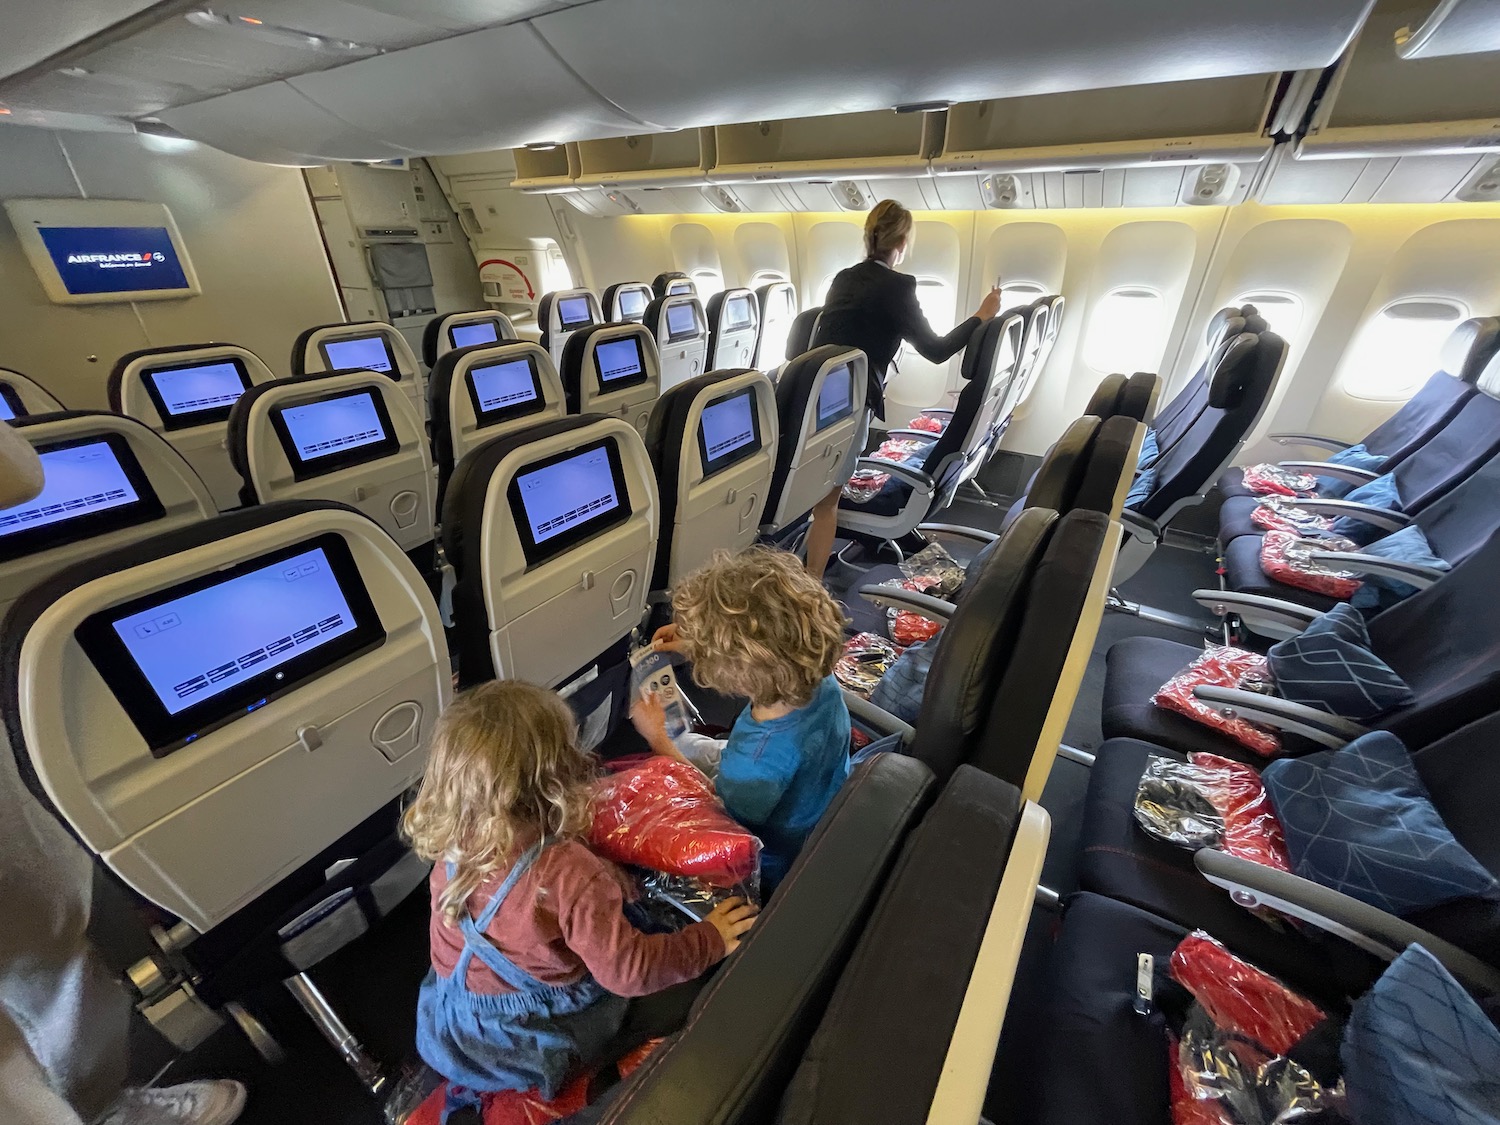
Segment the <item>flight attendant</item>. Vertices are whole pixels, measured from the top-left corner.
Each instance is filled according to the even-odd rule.
[[[999,287],[991,289],[974,314],[941,337],[929,325],[917,299],[916,278],[896,271],[909,249],[913,227],[912,213],[894,199],[878,202],[869,212],[864,229],[866,259],[841,271],[833,279],[814,333],[812,345],[835,344],[862,349],[868,359],[868,384],[865,414],[838,478],[841,483],[815,506],[807,539],[807,570],[821,579],[835,538],[839,498],[867,442],[871,415],[884,419],[884,388],[887,371],[903,339],[930,363],[943,363],[962,350],[981,323],[997,314],[1001,299]]]

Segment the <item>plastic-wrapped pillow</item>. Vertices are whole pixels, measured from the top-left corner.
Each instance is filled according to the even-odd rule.
[[[1404,511],[1394,475],[1388,473],[1350,491],[1343,499],[1348,502],[1397,513]],[[1384,529],[1352,516],[1341,516],[1334,521],[1332,528],[1334,534],[1348,538],[1361,545],[1368,544],[1385,533]]]
[[[1463,898],[1493,899],[1500,894],[1500,883],[1459,842],[1444,823],[1402,742],[1387,731],[1366,734],[1340,749],[1273,761],[1262,772],[1262,779],[1280,821],[1294,873],[1393,914],[1405,916]]]
[[[1365,546],[1362,552],[1384,558],[1445,571],[1451,570],[1451,565],[1433,552],[1430,543],[1420,527],[1413,524]],[[1362,586],[1349,601],[1352,605],[1362,610],[1383,610],[1416,593],[1419,588],[1395,578],[1371,574],[1364,577]]]
[[[1341,465],[1351,468],[1379,472],[1386,461],[1386,457],[1371,453],[1361,443],[1345,449],[1328,458],[1326,463]],[[1345,498],[1356,486],[1354,482],[1323,476],[1319,476],[1318,491],[1321,496],[1332,499]]]
[[[1414,944],[1393,962],[1372,988],[1354,1004],[1341,1052],[1351,1117],[1362,1125],[1408,1125],[1414,1121],[1442,1125],[1475,1125],[1500,1119],[1500,1032],[1470,995],[1426,949]]]
[[[1370,650],[1370,636],[1363,617],[1353,606],[1342,603],[1313,621],[1302,633],[1273,645],[1268,652],[1268,665],[1276,683],[1277,694],[1283,698],[1352,720],[1366,720],[1411,702],[1415,696],[1406,681]]]
[[[1124,499],[1124,507],[1134,510],[1150,496],[1155,488],[1157,480],[1157,469],[1153,466],[1137,472],[1131,488]]]
[[[875,687],[870,696],[870,702],[909,724],[916,724],[920,715],[926,681],[937,647],[937,642],[919,641],[905,649]]]

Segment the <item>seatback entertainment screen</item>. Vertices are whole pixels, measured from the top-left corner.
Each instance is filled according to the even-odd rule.
[[[319,346],[329,370],[370,370],[386,374],[398,381],[401,376],[394,354],[388,341],[382,333],[321,341]]]
[[[544,459],[517,473],[511,482],[509,496],[515,523],[529,565],[536,565],[603,530],[627,519],[631,511],[616,441],[608,438]]]
[[[589,299],[586,295],[558,299],[557,307],[560,326],[564,329],[571,330],[594,323]]]
[[[274,407],[270,412],[272,423],[298,481],[389,456],[399,450],[399,442],[381,396],[372,388],[364,388],[293,405]]]
[[[239,358],[201,361],[149,368],[142,372],[143,383],[166,428],[173,430],[225,421],[238,398],[252,385],[247,370]]]
[[[495,342],[499,340],[499,323],[493,319],[453,324],[449,329],[450,342],[455,349]]]
[[[699,333],[699,325],[695,305],[691,302],[683,302],[667,306],[666,317],[669,340],[675,341],[692,337]]]
[[[598,370],[599,389],[601,393],[614,392],[644,382],[648,378],[640,338],[634,335],[602,342],[595,347],[595,360]]]
[[[702,411],[699,429],[699,449],[705,477],[711,475],[751,455],[761,448],[758,412],[755,408],[753,388],[748,388],[710,403]]]
[[[487,426],[540,411],[544,405],[539,376],[532,358],[528,357],[476,365],[468,368],[467,385],[479,426]]]
[[[853,382],[851,370],[848,364],[841,364],[827,373],[819,392],[816,417],[817,421],[816,430],[820,431],[853,414]]]
[[[649,290],[638,288],[630,288],[619,291],[617,299],[620,314],[624,319],[639,320],[643,317],[650,300]]]

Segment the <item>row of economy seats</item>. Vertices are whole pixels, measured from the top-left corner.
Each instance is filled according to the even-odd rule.
[[[1025,1043],[1013,1036],[1001,1051],[1028,1074],[1027,1119],[1047,1123],[1156,1123],[1185,1112],[1186,1100],[1269,1082],[1269,1068],[1183,1088],[1187,1052],[1178,996],[1190,945],[1211,937],[1221,980],[1241,985],[1238,1013],[1210,1012],[1216,1023],[1244,1028],[1237,1052],[1260,1062],[1277,1029],[1274,989],[1249,977],[1267,973],[1297,992],[1309,1017],[1269,1053],[1290,1057],[1311,1107],[1311,1078],[1329,1087],[1341,1075],[1351,1121],[1491,1120],[1497,1110],[1493,1081],[1500,1006],[1500,834],[1493,829],[1493,794],[1500,775],[1500,665],[1492,575],[1500,561],[1500,411],[1496,408],[1500,322],[1480,317],[1459,325],[1442,350],[1438,373],[1388,420],[1357,443],[1309,434],[1272,435],[1283,444],[1326,449],[1333,459],[1284,463],[1283,469],[1317,478],[1317,495],[1280,500],[1288,509],[1347,523],[1297,526],[1307,558],[1369,588],[1338,596],[1267,578],[1250,471],[1218,470],[1222,588],[1195,591],[1198,602],[1232,621],[1240,671],[1225,676],[1203,645],[1143,635],[1115,642],[1105,657],[1100,718],[1104,740],[1092,755],[1070,752],[1089,767],[1078,823],[1077,891],[1065,899],[1042,967],[1049,982]],[[1145,830],[1164,807],[1204,818],[1172,844]],[[1198,710],[1194,721],[1160,691],[1196,661],[1206,668],[1183,692]],[[1187,767],[1238,787],[1229,805],[1187,787]],[[1155,434],[1170,441],[1192,399],[1159,410]],[[1210,353],[1218,352],[1245,310],[1225,310],[1210,333]],[[1328,531],[1355,539],[1354,549],[1317,548]],[[1390,541],[1419,535],[1421,551],[1392,549]],[[1199,1102],[1204,1113],[1219,1113],[1223,1101]],[[1346,496],[1371,484],[1371,501]]]

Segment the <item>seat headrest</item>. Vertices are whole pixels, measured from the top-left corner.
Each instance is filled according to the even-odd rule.
[[[813,337],[818,319],[822,311],[822,306],[815,306],[802,311],[793,320],[787,339],[785,359],[793,360],[810,350]]]
[[[970,337],[962,354],[960,365],[961,376],[966,380],[973,380],[976,376],[990,373],[998,362],[1003,362],[1008,358],[1013,358],[1019,346],[1021,327],[1019,318],[1012,316],[996,316],[982,323]],[[1010,350],[1008,356],[1001,354],[1008,346]]]
[[[1240,309],[1231,307],[1222,309],[1215,313],[1209,322],[1205,334],[1205,340],[1210,350],[1214,349],[1220,341],[1229,336],[1238,334],[1244,330],[1243,322],[1244,316]]]
[[[1145,372],[1138,372],[1130,376],[1121,394],[1117,413],[1149,425],[1153,420],[1162,385],[1162,381],[1157,374]]]
[[[1255,333],[1244,332],[1224,340],[1210,357],[1208,364],[1209,387],[1208,392],[1208,407],[1220,409],[1229,409],[1236,405],[1248,379],[1254,372],[1254,358],[1259,338]]]
[[[1084,416],[1093,416],[1101,418],[1111,418],[1118,412],[1120,399],[1127,385],[1127,376],[1118,373],[1106,376],[1095,389],[1083,412]]]
[[[1121,414],[1103,420],[1088,447],[1083,475],[1073,499],[1072,508],[1100,512],[1112,517],[1116,517],[1115,503],[1122,503],[1134,471],[1139,450],[1136,440],[1139,432],[1143,439],[1142,424],[1136,419]]]
[[[1102,423],[1100,417],[1084,416],[1074,420],[1046,454],[1027,492],[1025,508],[1044,508],[1062,512],[1071,511],[1088,466],[1088,452]]]
[[[1500,398],[1500,350],[1493,354],[1477,375],[1475,382],[1477,390],[1492,397]]]
[[[651,283],[651,287],[654,297],[666,296],[673,283],[686,281],[692,288],[691,293],[696,296],[696,286],[688,275],[681,271],[664,271],[656,276]]]
[[[1492,357],[1500,348],[1500,317],[1477,317],[1465,320],[1455,327],[1443,344],[1440,354],[1439,369],[1470,384],[1477,383]]]

